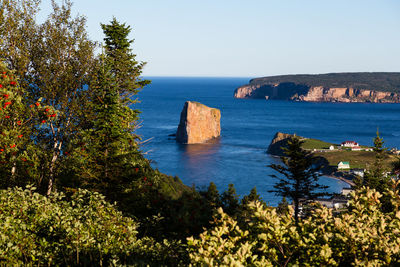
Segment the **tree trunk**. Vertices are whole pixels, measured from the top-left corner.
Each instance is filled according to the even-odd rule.
[[[298,200],[294,200],[295,208],[295,221],[296,225],[298,225],[299,215],[299,202]]]
[[[51,160],[50,164],[49,173],[49,180],[47,192],[47,195],[50,195],[53,189],[54,183],[54,174],[56,162],[58,158],[62,144],[61,140],[59,143],[58,141],[54,143],[52,160]]]

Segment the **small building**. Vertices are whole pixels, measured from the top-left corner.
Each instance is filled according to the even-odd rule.
[[[357,175],[361,177],[364,177],[365,169],[361,169],[355,168],[356,169],[351,169],[351,170],[350,172],[355,175]]]
[[[344,196],[334,196],[330,198],[318,198],[311,200],[304,199],[300,199],[300,206],[303,207],[303,206],[313,202],[316,202],[325,207],[332,209],[340,209],[346,207],[348,202],[347,198]]]
[[[400,150],[397,150],[397,148],[392,148],[391,150],[390,148],[390,153],[394,154],[395,155],[399,155],[400,154]]]
[[[334,150],[335,148],[332,144],[329,148],[329,150]]]
[[[346,147],[358,147],[359,145],[357,142],[353,141],[344,141],[346,142],[342,142],[341,145],[341,146]]]
[[[341,194],[344,196],[348,196],[350,193],[354,191],[354,189],[352,188],[342,188]]]
[[[338,170],[345,169],[350,169],[350,165],[349,162],[345,161],[344,162],[342,161],[338,163]]]
[[[360,151],[363,149],[359,146],[354,146],[350,148],[352,149],[350,150],[355,151]]]

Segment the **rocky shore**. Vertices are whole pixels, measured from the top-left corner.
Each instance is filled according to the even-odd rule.
[[[339,74],[301,75],[296,75],[274,76],[254,79],[248,84],[237,88],[234,93],[234,98],[251,98],[270,99],[313,102],[348,102],[393,103],[400,103],[400,74],[396,73],[341,73]]]

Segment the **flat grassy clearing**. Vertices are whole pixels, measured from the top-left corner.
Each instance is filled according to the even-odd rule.
[[[332,145],[337,146],[337,145],[319,140],[315,139],[305,139],[303,145],[302,144],[303,149],[330,149],[328,148]]]
[[[324,158],[328,161],[330,166],[337,167],[337,164],[341,161],[348,161],[350,164],[350,168],[358,168],[367,169],[374,164],[375,160],[375,156],[373,151],[355,151],[339,150],[341,151],[323,152],[315,152],[314,155],[316,156],[320,156]],[[391,163],[397,159],[394,155],[386,154],[384,161],[385,168],[391,169]]]

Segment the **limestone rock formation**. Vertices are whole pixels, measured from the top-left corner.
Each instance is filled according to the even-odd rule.
[[[202,143],[213,138],[219,137],[221,132],[220,125],[221,114],[219,109],[213,108],[208,107],[200,103],[191,101],[187,101],[181,113],[180,122],[177,130],[176,137],[177,142],[188,144]]]
[[[272,99],[314,102],[361,102],[384,103],[400,103],[400,73],[335,73],[331,74],[305,75],[290,75],[274,76],[252,79],[248,84],[235,89],[234,98],[249,98]]]
[[[234,95],[235,98],[265,98],[272,99],[289,100],[311,102],[360,102],[383,103],[400,103],[400,94],[391,92],[383,92],[372,90],[368,90],[349,88],[330,88],[319,86],[310,87],[286,83],[285,84],[267,85],[248,85],[242,86],[236,89]]]
[[[267,150],[267,153],[276,156],[284,156],[283,149],[281,148],[287,147],[288,141],[291,138],[297,135],[293,134],[289,134],[278,132],[277,132],[271,142]]]

